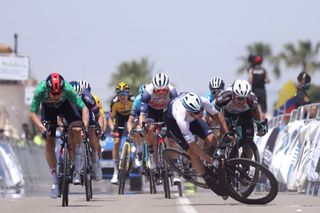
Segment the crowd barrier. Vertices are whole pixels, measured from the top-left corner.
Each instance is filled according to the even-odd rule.
[[[320,153],[320,103],[303,106],[295,110],[290,114],[285,114],[272,118],[269,122],[269,131],[264,137],[255,137],[255,142],[259,150],[262,164],[269,168],[278,180],[280,188],[280,191],[295,191],[316,196],[320,196],[320,159],[319,161]]]
[[[10,196],[10,194],[18,194],[22,196],[26,193],[32,193],[32,190],[36,191],[35,187],[36,188],[43,187],[48,187],[51,181],[49,173],[50,174],[45,157],[44,148],[39,146],[25,144],[24,146],[20,146],[14,141],[7,138],[0,138],[0,196]],[[25,192],[25,188],[28,188],[28,192]]]

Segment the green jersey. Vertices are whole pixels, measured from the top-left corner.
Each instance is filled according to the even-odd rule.
[[[62,95],[59,102],[53,102],[50,97],[49,90],[46,85],[46,81],[41,81],[35,91],[35,93],[33,97],[30,109],[30,111],[36,113],[39,111],[40,103],[43,103],[48,106],[58,108],[62,103],[68,99],[73,103],[80,109],[84,109],[85,105],[80,96],[78,95],[69,82],[65,81],[64,87],[62,89]]]

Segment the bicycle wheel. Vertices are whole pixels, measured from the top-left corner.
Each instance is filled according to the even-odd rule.
[[[159,150],[160,161],[161,167],[161,177],[163,181],[163,185],[165,194],[165,198],[171,199],[170,191],[169,176],[169,169],[167,163],[164,159],[163,155],[163,151],[165,148],[165,144],[163,143],[161,143],[158,150]]]
[[[245,143],[242,145],[244,146],[239,149],[239,155],[241,158],[245,158],[250,159],[259,163],[260,163],[260,155],[257,147],[255,143],[253,142],[251,143]]]
[[[168,147],[163,150],[163,155],[168,165],[187,181],[192,183],[196,185],[197,186],[204,188],[208,188],[208,187],[205,182],[201,176],[197,171],[192,168],[191,158],[184,152],[175,148]],[[174,163],[171,156],[177,156],[178,158],[178,163]]]
[[[224,176],[225,186],[228,190],[230,196],[236,200],[243,203],[248,204],[265,204],[270,202],[277,196],[278,190],[278,184],[276,179],[272,173],[268,169],[262,165],[254,161],[247,159],[237,158],[239,159],[230,159],[225,161],[224,166]],[[247,193],[247,189],[254,187],[250,194]]]
[[[148,168],[148,174],[149,172],[148,177],[150,189],[150,193],[152,194],[156,194],[157,193],[156,186],[156,182],[155,175],[154,171]]]
[[[67,145],[65,145],[65,146],[63,149],[63,172],[61,184],[62,196],[62,206],[68,206],[68,202],[69,184],[69,175],[70,170],[69,165],[70,167],[69,159],[69,155],[67,147]]]
[[[129,157],[130,151],[130,144],[129,142],[125,142],[125,143],[123,146],[121,155],[119,165],[119,188],[118,192],[119,194],[123,194],[124,193],[124,189],[125,185],[127,172],[129,168],[128,167],[130,156]]]
[[[92,197],[92,180],[91,171],[92,171],[89,157],[88,152],[89,154],[88,147],[87,145],[86,147],[84,167],[84,175],[83,173],[84,179],[85,189],[86,197],[86,201],[90,201],[90,200]]]

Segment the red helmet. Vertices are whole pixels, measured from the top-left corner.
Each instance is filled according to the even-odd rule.
[[[254,60],[254,64],[261,64],[263,61],[263,57],[261,56],[256,56]]]
[[[53,73],[49,75],[46,80],[46,85],[50,92],[57,93],[61,92],[61,91],[64,86],[64,79],[60,74],[56,73]]]

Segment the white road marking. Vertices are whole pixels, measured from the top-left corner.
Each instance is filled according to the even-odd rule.
[[[197,213],[197,211],[195,209],[191,204],[190,200],[186,197],[185,196],[181,197],[177,194],[174,195],[177,197],[177,204],[178,212],[183,213]]]

